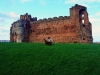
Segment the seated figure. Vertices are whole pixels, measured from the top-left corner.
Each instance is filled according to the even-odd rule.
[[[46,45],[52,45],[53,41],[49,36],[47,39],[44,39]]]

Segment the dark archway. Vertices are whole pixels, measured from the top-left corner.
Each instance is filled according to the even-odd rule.
[[[84,13],[85,9],[81,9],[79,12],[79,22],[82,24],[84,24],[85,20],[85,18],[84,20],[85,14]]]

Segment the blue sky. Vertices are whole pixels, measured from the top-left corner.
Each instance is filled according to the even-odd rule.
[[[11,24],[15,21],[19,19],[20,15],[22,15],[26,13],[32,14],[30,15],[33,17],[37,17],[38,19],[58,17],[61,16],[69,16],[69,8],[70,8],[76,4],[82,5],[87,7],[87,9],[89,16],[89,20],[92,24],[92,34],[94,42],[100,42],[100,0],[0,0],[0,40],[9,40],[10,34],[9,36]]]

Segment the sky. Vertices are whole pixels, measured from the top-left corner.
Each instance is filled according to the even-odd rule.
[[[9,40],[10,38],[10,29],[11,25],[14,21],[19,20],[20,16],[20,15],[24,15],[26,13],[30,14],[33,17],[37,17],[37,19],[50,18],[62,16],[70,16],[70,15],[69,12],[70,14],[69,8],[70,8],[76,4],[82,5],[86,7],[87,7],[88,15],[89,13],[88,17],[89,15],[89,20],[92,24],[92,31],[93,41],[96,42],[100,42],[100,0],[0,0],[0,40]]]

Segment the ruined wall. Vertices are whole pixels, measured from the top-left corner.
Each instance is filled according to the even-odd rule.
[[[29,37],[30,41],[43,42],[43,39],[49,37],[54,38],[52,39],[56,42],[76,42],[77,41],[76,38],[77,34],[76,33],[76,27],[71,21],[70,17],[68,16],[62,17],[64,16],[60,16],[60,17],[57,18],[57,17],[47,19],[39,20],[35,22],[31,22],[31,29],[29,29],[33,32],[30,32],[30,39]]]
[[[10,41],[15,42],[23,42],[28,41],[29,35],[28,37],[27,31],[29,31],[29,26],[30,22],[29,24],[30,21],[34,21],[38,20],[35,18],[31,18],[31,15],[28,15],[27,13],[24,15],[20,15],[20,20],[18,20],[12,23],[12,25],[10,31]],[[36,20],[34,20],[34,19],[35,19]]]
[[[22,42],[22,41],[24,38],[23,34],[24,36],[24,27],[22,23],[23,23],[23,22],[19,20],[15,22],[12,24],[10,35],[11,33],[12,36],[11,37],[12,41],[17,42]]]
[[[21,15],[20,17],[20,21],[18,22],[21,22],[24,32],[23,34],[24,38],[22,41],[23,42],[43,42],[43,39],[50,37],[55,41],[53,42],[65,43],[63,42],[68,43],[76,43],[74,42],[83,43],[91,43],[93,42],[92,33],[92,27],[90,22],[89,21],[87,10],[87,8],[83,6],[79,5],[76,4],[76,5],[70,8],[70,16],[62,16],[51,18],[45,19],[47,18],[38,20],[37,19],[36,17],[32,18],[31,19],[31,15],[29,15],[26,13],[25,15]],[[16,40],[16,36],[17,35],[13,34],[12,29],[15,32],[19,31],[18,30],[17,27],[13,27],[14,25],[11,28],[10,35],[11,41],[15,41]],[[14,24],[17,25],[17,23]],[[17,31],[16,30],[17,28]],[[18,33],[17,34],[18,36]]]

